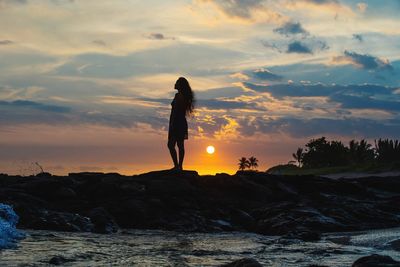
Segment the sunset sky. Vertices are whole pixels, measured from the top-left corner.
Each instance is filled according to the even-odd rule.
[[[131,174],[173,167],[166,144],[171,100],[176,92],[173,87],[177,77],[184,76],[189,80],[197,98],[196,115],[189,119],[189,139],[186,143],[186,159],[184,168],[197,170],[201,174],[221,172],[235,173],[239,157],[258,157],[261,170],[290,161],[292,152],[312,138],[323,136],[340,139],[346,142],[351,139],[400,138],[400,0],[370,1],[336,0],[145,0],[0,0],[0,172],[26,174],[37,171],[32,163],[37,161],[46,171],[57,174],[86,171],[117,172]],[[206,153],[207,145],[215,145],[216,152],[211,156]]]

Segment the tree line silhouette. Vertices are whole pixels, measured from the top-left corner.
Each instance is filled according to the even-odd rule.
[[[310,140],[305,146],[305,149],[299,147],[296,152],[292,154],[293,158],[297,161],[299,167],[307,168],[311,168],[334,167],[359,164],[374,163],[386,164],[391,163],[400,163],[400,144],[399,140],[383,139],[375,140],[374,147],[365,140],[363,138],[361,141],[351,140],[348,146],[346,146],[340,141],[329,141],[324,137]]]
[[[256,170],[258,166],[258,159],[255,157],[253,156],[247,159],[246,157],[244,157],[240,158],[239,161],[238,166],[239,164],[239,170],[243,171],[243,170],[247,169]]]

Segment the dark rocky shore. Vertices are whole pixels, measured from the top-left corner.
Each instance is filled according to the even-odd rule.
[[[45,173],[35,176],[27,177],[0,175],[0,202],[12,205],[15,211],[20,217],[18,228],[66,231],[89,231],[101,233],[108,233],[116,231],[120,228],[152,229],[210,232],[219,231],[247,231],[270,235],[280,235],[307,240],[316,240],[322,232],[350,231],[394,227],[400,226],[400,177],[344,179],[335,180],[311,176],[277,176],[253,172],[243,172],[235,175],[219,174],[212,176],[200,176],[194,171],[175,172],[162,171],[130,176],[124,176],[114,173],[72,173],[67,176],[55,176]]]

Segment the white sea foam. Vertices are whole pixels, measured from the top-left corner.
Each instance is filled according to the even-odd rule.
[[[15,247],[17,241],[25,237],[24,233],[16,228],[18,221],[19,217],[14,211],[11,206],[4,204],[0,203],[0,249],[9,248]]]

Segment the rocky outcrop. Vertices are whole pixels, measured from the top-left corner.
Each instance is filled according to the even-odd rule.
[[[222,174],[202,176],[193,171],[176,172],[168,171],[160,171],[131,176],[123,176],[116,173],[72,173],[67,176],[54,176],[47,174],[27,177],[0,175],[0,202],[12,205],[20,218],[19,227],[24,228],[69,231],[89,231],[101,233],[109,233],[117,231],[118,227],[127,228],[209,232],[222,231],[249,231],[269,235],[277,235],[309,241],[317,240],[322,232],[349,231],[400,226],[400,177],[345,179],[334,180],[315,176],[278,176],[255,172],[241,172],[235,175]]]

